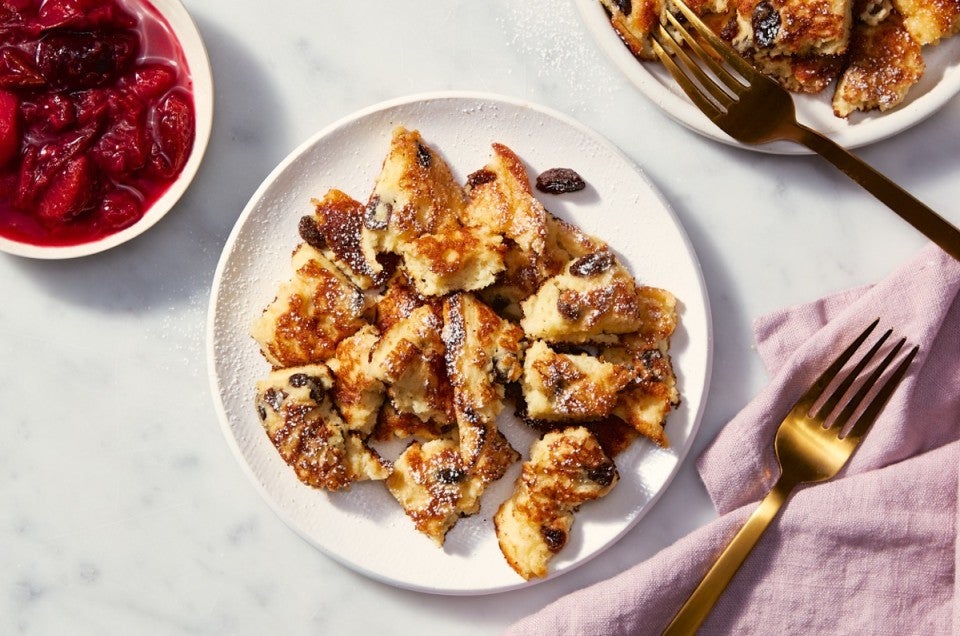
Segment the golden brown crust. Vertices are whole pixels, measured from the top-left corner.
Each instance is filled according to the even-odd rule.
[[[383,335],[371,353],[371,366],[376,377],[388,386],[388,393],[393,404],[400,412],[411,413],[424,420],[432,419],[442,423],[452,422],[454,418],[452,389],[447,375],[444,356],[445,350],[441,335],[442,317],[438,309],[427,304],[414,310],[410,315],[391,326]]]
[[[276,298],[255,322],[251,334],[260,344],[263,355],[276,368],[323,362],[334,355],[337,344],[364,326],[368,307],[364,296],[340,271],[335,265],[314,248],[302,243],[295,251],[292,259],[293,277],[280,286]]]
[[[434,233],[455,225],[466,202],[465,192],[455,180],[449,167],[440,154],[423,140],[419,132],[397,127],[393,132],[390,148],[367,205],[363,230],[371,250],[376,253],[385,252],[397,252],[399,245],[422,235]]]
[[[365,252],[361,236],[365,206],[339,190],[332,189],[321,199],[312,200],[315,209],[313,216],[302,219],[300,225],[300,233],[302,238],[336,264],[351,280],[359,289],[369,289],[384,283],[389,273],[377,259],[375,254]]]
[[[370,356],[379,339],[379,332],[371,325],[366,325],[356,333],[338,344],[335,356],[327,364],[335,376],[335,380],[332,395],[348,430],[355,430],[364,435],[370,435],[376,423],[379,410],[384,398],[385,392],[383,383],[375,377],[375,373],[370,363]]]
[[[550,348],[545,342],[537,340],[526,350],[522,385],[527,417],[536,420],[575,422],[602,420],[611,414],[618,401],[619,394],[633,379],[634,373],[625,366],[608,362],[585,353],[577,355],[558,353]]]
[[[461,517],[472,515],[479,510],[481,496],[489,484],[501,478],[508,467],[518,459],[519,455],[499,433],[495,441],[489,445],[480,459],[476,470],[472,470],[463,463],[457,442],[449,439],[439,439],[424,443],[412,442],[395,462],[393,473],[385,480],[388,489],[414,523],[417,530],[427,535],[438,545],[443,545],[447,533]]]
[[[340,491],[356,481],[371,479],[385,479],[391,466],[374,451],[366,446],[356,433],[346,430],[346,426],[333,406],[328,394],[333,384],[333,377],[324,365],[309,365],[274,371],[257,385],[256,407],[265,431],[283,459],[293,468],[298,478],[304,483],[317,488]]]
[[[905,27],[899,13],[893,12],[876,25],[858,24],[854,31],[848,65],[838,83],[832,102],[834,113],[840,117],[846,117],[853,112],[876,109],[886,111],[900,104],[905,98],[910,87],[921,79],[925,67],[920,45]]]
[[[905,28],[920,45],[935,44],[942,39],[956,34],[960,29],[960,0],[893,0],[894,5],[899,13],[903,16]]]

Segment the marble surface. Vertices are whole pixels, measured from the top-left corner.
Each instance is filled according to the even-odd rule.
[[[150,232],[108,253],[67,262],[44,262],[0,255],[0,435],[0,634],[427,633],[490,634],[566,593],[630,568],[716,516],[693,467],[693,458],[767,380],[752,345],[751,322],[764,312],[881,278],[919,249],[924,239],[841,175],[815,157],[779,157],[732,148],[697,136],[667,118],[623,79],[592,42],[570,2],[517,3],[511,0],[381,3],[288,0],[279,4],[185,0],[209,48],[216,86],[216,115],[211,145],[194,185],[174,211]],[[544,104],[572,116],[607,137],[635,161],[674,207],[700,258],[712,305],[715,340],[714,375],[699,436],[675,480],[653,510],[613,548],[566,576],[508,594],[477,597],[436,596],[395,589],[353,572],[312,548],[274,515],[234,459],[219,429],[208,384],[204,336],[210,283],[222,246],[244,204],[270,170],[306,137],[346,114],[387,99],[418,92],[462,89],[489,91]],[[952,221],[960,224],[960,185],[952,173],[960,149],[960,101],[954,100],[933,117],[894,138],[857,152]]]

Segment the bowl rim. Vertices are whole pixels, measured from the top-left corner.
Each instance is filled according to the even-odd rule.
[[[195,135],[190,157],[179,175],[166,191],[157,199],[136,223],[119,231],[92,241],[75,245],[49,246],[27,243],[0,236],[0,251],[17,256],[47,260],[68,259],[96,254],[110,249],[133,239],[151,228],[172,210],[194,180],[209,144],[213,126],[214,94],[212,71],[208,53],[195,21],[180,0],[122,0],[137,2],[150,6],[166,20],[182,48],[191,76],[195,123]]]

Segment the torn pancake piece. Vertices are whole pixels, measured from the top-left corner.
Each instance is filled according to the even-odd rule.
[[[280,285],[275,299],[254,322],[251,332],[265,358],[274,368],[287,367],[322,362],[333,356],[338,342],[358,331],[365,323],[369,305],[360,290],[342,273],[338,267],[314,247],[304,243],[298,246],[292,256],[293,277]]]
[[[432,539],[438,546],[442,546],[448,531],[454,526],[459,518],[475,514],[479,510],[481,496],[489,485],[502,477],[511,464],[519,460],[519,455],[502,434],[497,434],[473,468],[464,465],[457,440],[442,438],[423,443],[416,441],[410,444],[395,462],[393,472],[385,482],[389,491],[401,505],[418,530]]]
[[[394,129],[389,150],[366,207],[362,232],[363,250],[366,255],[388,252],[399,253],[401,245],[425,234],[433,234],[457,225],[466,202],[466,193],[453,176],[449,167],[440,154],[425,142],[418,131],[411,131],[401,126]]]
[[[469,293],[457,293],[444,300],[442,337],[445,344],[447,373],[453,388],[453,402],[463,459],[466,466],[472,466],[496,432],[496,420],[503,407],[504,384],[518,381],[522,373],[522,345],[523,331],[516,325],[499,317],[495,312]]]
[[[356,481],[387,479],[391,465],[365,444],[360,433],[348,430],[334,407],[329,392],[333,385],[333,377],[324,365],[316,364],[273,371],[263,380],[257,383],[255,403],[263,428],[285,462],[293,468],[299,480],[313,487],[334,491],[346,488]]]
[[[840,78],[832,99],[833,112],[839,117],[846,117],[856,111],[880,110],[886,111],[902,103],[911,87],[918,82],[924,73],[925,65],[921,52],[921,46],[905,27],[900,14],[893,10],[885,19],[874,25],[860,23],[855,27],[849,55],[848,66]]]
[[[567,544],[574,521],[574,514],[583,503],[603,497],[611,491],[619,479],[619,474],[613,461],[606,455],[594,436],[584,427],[570,427],[560,431],[549,432],[531,446],[529,460],[524,463],[513,493],[498,509],[494,521],[500,549],[509,565],[524,579],[547,576],[549,561]]]
[[[640,318],[636,282],[612,252],[605,249],[584,256],[568,264],[563,272],[547,280],[536,293],[521,303],[523,317],[520,324],[529,338],[538,338],[553,342],[581,343],[588,342],[615,342],[617,334],[634,332],[640,327]]]
[[[424,305],[415,309],[405,318],[393,324],[383,335],[372,351],[370,361],[375,377],[385,384],[393,406],[401,413],[411,413],[423,420],[433,420],[440,423],[452,422],[454,418],[452,389],[447,374],[444,355],[445,347],[441,336],[442,315],[439,309],[429,305]]]
[[[379,333],[373,325],[366,325],[356,333],[340,342],[336,349],[336,355],[326,363],[335,376],[332,394],[336,406],[344,421],[346,430],[358,431],[365,436],[370,434],[376,424],[379,411],[385,395],[385,387],[377,377],[370,363],[371,352],[379,340]]]
[[[597,357],[586,354],[557,353],[544,342],[537,340],[525,352],[522,386],[526,417],[533,420],[573,422],[602,420],[611,414],[618,401],[619,394],[633,378],[633,372],[625,366],[604,361]]]

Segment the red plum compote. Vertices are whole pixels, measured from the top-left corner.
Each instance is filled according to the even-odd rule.
[[[146,0],[0,0],[0,235],[15,241],[44,246],[63,246],[87,243],[134,225],[177,178],[190,155],[196,131],[191,79],[184,53],[169,25]]]

